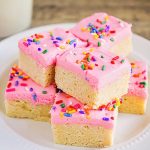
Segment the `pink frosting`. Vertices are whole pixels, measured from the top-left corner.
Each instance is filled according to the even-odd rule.
[[[144,97],[142,98],[146,100],[148,96],[148,71],[147,71],[148,69],[146,63],[145,63],[141,61],[135,61],[131,63],[132,70],[131,71],[131,76],[128,92],[127,96],[128,95],[133,95],[142,97]]]
[[[21,52],[25,53],[27,55],[31,56],[37,63],[39,65],[42,67],[47,67],[51,65],[55,65],[56,60],[56,56],[62,53],[66,50],[69,49],[73,49],[76,47],[83,47],[87,45],[87,43],[85,42],[83,42],[73,36],[70,32],[60,28],[56,28],[53,30],[48,32],[44,32],[32,35],[30,37],[22,39],[19,41],[18,46]]]
[[[130,72],[131,67],[129,62],[128,61],[128,60],[123,57],[117,56],[116,55],[109,52],[109,51],[98,49],[100,48],[76,48],[76,50],[72,51],[66,51],[65,53],[58,57],[57,62],[57,66],[61,67],[65,69],[74,73],[82,78],[88,82],[94,89],[98,90],[102,88],[106,85],[117,80],[122,77],[122,75],[126,72]],[[90,68],[84,69],[82,68],[84,68],[83,65],[86,65]],[[87,54],[88,58],[85,59],[85,58]],[[85,63],[83,62],[84,60],[85,62]]]
[[[33,81],[24,73],[17,67],[12,67],[9,77],[9,79],[5,92],[5,96],[7,100],[27,100],[36,105],[37,104],[53,104],[56,91],[55,85],[51,85],[48,87],[44,88],[38,85]]]
[[[86,41],[88,40],[90,44],[93,44],[94,46],[98,46],[98,42],[100,42],[102,48],[108,50],[114,45],[121,41],[124,38],[128,37],[132,35],[131,28],[131,24],[129,24],[115,17],[109,15],[105,13],[96,13],[91,16],[86,18],[85,18],[82,20],[70,30],[74,35],[84,41]],[[98,38],[97,36],[98,34]]]
[[[51,114],[51,123],[58,124],[63,124],[67,123],[72,124],[84,124],[96,126],[103,126],[101,127],[112,129],[114,126],[115,122],[117,118],[117,110],[113,111],[104,110],[93,110],[86,108],[88,107],[84,105],[78,101],[74,98],[65,94],[66,93],[58,93],[55,98],[55,102],[50,112]]]

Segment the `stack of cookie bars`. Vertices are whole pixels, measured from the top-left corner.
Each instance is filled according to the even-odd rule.
[[[36,33],[28,37],[21,39],[18,43],[20,53],[19,60],[19,65],[14,65],[11,69],[9,76],[9,80],[5,92],[5,100],[6,114],[11,117],[24,118],[28,118],[41,121],[50,121],[53,134],[54,143],[69,145],[89,147],[105,147],[113,145],[113,141],[115,133],[115,127],[117,122],[118,110],[125,113],[144,114],[148,97],[148,80],[147,65],[141,61],[128,62],[127,56],[132,52],[132,38],[131,25],[117,18],[104,13],[96,13],[89,17],[83,19],[72,28],[67,30],[62,28],[55,28],[50,31]]]

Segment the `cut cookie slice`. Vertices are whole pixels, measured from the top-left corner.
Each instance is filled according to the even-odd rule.
[[[44,87],[49,86],[54,80],[55,70],[56,56],[63,53],[66,50],[70,48],[73,49],[76,47],[79,47],[86,46],[86,43],[81,41],[73,36],[70,32],[60,28],[57,28],[49,32],[45,32],[32,35],[19,41],[20,56],[19,61],[19,65],[21,69],[25,72],[37,83]]]
[[[90,106],[94,108],[98,108],[99,106],[103,104],[107,104],[109,100],[114,98],[115,97],[120,97],[128,92],[128,85],[130,77],[131,67],[129,62],[125,58],[117,56],[107,51],[101,50],[98,48],[78,48],[74,51],[68,51],[58,57],[56,66],[56,70],[55,81],[58,87],[66,93],[76,98],[81,102]]]
[[[74,98],[64,93],[58,93],[55,98],[55,102],[50,112],[51,114],[51,124],[53,135],[53,136],[55,143],[60,144],[88,147],[104,147],[111,146],[113,143],[114,134],[115,126],[117,118],[117,108],[113,111],[109,111],[105,109],[98,109],[93,110],[88,107],[88,106],[84,105]]]
[[[82,40],[87,41],[94,46],[104,48],[102,49],[108,50],[118,55],[122,55],[127,56],[132,50],[132,39],[131,24],[129,24],[115,17],[109,15],[105,13],[96,13],[82,20],[70,30],[74,35]]]
[[[131,65],[132,69],[130,82],[129,86],[128,93],[122,97],[124,100],[124,101],[121,107],[120,105],[119,111],[125,113],[140,114],[144,114],[146,109],[146,106],[148,98],[148,71],[147,66],[144,62],[140,61],[135,61],[131,63]]]
[[[49,111],[54,101],[54,98],[56,91],[55,85],[50,85],[50,86],[46,88],[42,88],[42,87],[38,85],[33,81],[24,73],[16,66],[12,67],[9,77],[9,80],[6,88],[5,95],[5,102],[6,114],[11,117],[24,118],[28,118],[41,121],[48,121],[50,118]]]

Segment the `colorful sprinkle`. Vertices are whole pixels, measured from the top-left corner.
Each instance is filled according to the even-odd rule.
[[[60,108],[64,108],[65,106],[65,104],[63,102],[60,106],[62,107]]]
[[[49,51],[46,49],[41,53],[45,54]]]
[[[101,118],[105,121],[109,121],[109,118],[105,117]]]
[[[47,94],[47,91],[42,91],[42,94]]]
[[[103,72],[106,68],[106,66],[104,64],[101,69]]]
[[[64,113],[64,116],[68,117],[72,117],[72,114],[66,113]]]
[[[59,104],[63,103],[63,100],[60,100],[56,101],[56,104]]]
[[[14,88],[10,88],[5,90],[7,91],[5,92],[13,92],[17,90]]]
[[[98,47],[102,46],[101,45],[100,41],[98,41]]]

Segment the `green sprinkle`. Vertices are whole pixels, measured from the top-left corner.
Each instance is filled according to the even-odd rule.
[[[100,41],[98,41],[98,47],[102,46],[101,45]]]
[[[111,36],[110,41],[114,42],[114,38],[112,37]]]
[[[65,106],[65,104],[63,102],[60,106],[62,107],[60,108],[64,108]]]
[[[103,72],[106,68],[106,66],[104,64],[101,69]]]
[[[42,91],[43,94],[47,94],[47,91]]]
[[[100,28],[99,31],[103,31],[104,29],[105,28]]]
[[[122,58],[121,63],[124,63],[126,61],[123,59]]]
[[[113,108],[116,108],[116,105],[113,105]]]
[[[144,82],[140,82],[140,84],[144,85],[144,88],[146,86],[146,82],[142,81]]]
[[[36,42],[36,39],[33,39],[33,42]]]
[[[106,20],[102,21],[102,24],[105,24],[106,22]]]
[[[89,58],[88,56],[87,61],[90,62],[90,57]]]
[[[85,67],[83,63],[81,66],[82,70],[85,70]]]
[[[45,50],[44,49],[42,53],[45,54],[49,51],[46,49]]]

